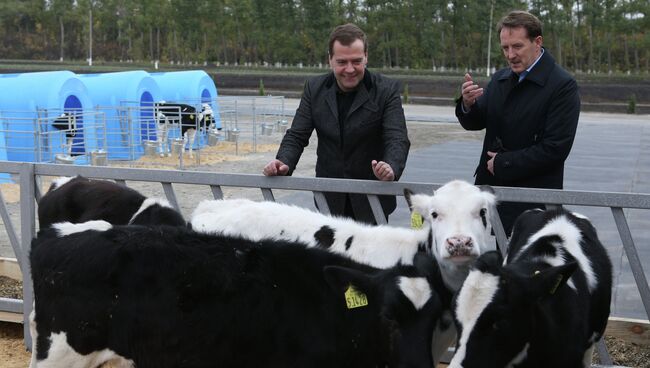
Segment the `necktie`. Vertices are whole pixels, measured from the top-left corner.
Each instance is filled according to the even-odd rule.
[[[524,71],[523,72],[519,74],[519,77],[518,82],[521,82],[525,77],[528,73],[528,71],[526,70]]]

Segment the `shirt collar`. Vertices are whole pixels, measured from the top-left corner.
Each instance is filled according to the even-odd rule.
[[[541,51],[542,51],[538,57],[531,65],[531,66],[526,69],[526,73],[530,72],[534,66],[538,63],[545,51],[545,50],[542,46]]]

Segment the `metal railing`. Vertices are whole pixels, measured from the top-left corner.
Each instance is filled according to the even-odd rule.
[[[329,212],[323,192],[340,192],[366,194],[378,224],[385,223],[378,195],[403,195],[403,189],[408,188],[415,192],[430,193],[442,184],[395,182],[385,182],[358,180],[297,177],[266,177],[258,175],[138,169],[6,162],[0,161],[0,173],[18,175],[20,187],[20,237],[15,231],[3,197],[0,191],[0,213],[23,276],[23,300],[0,298],[0,311],[23,313],[26,345],[31,348],[28,318],[33,302],[31,273],[28,258],[32,239],[35,235],[36,220],[35,205],[41,195],[38,183],[42,176],[71,176],[80,175],[91,178],[114,180],[125,185],[127,181],[161,183],[166,198],[178,210],[180,205],[172,184],[188,184],[209,186],[214,199],[223,198],[223,187],[258,188],[265,200],[275,201],[274,190],[312,192],[321,211],[325,213]],[[624,209],[635,209],[650,210],[650,194],[596,192],[495,187],[495,192],[500,201],[543,203],[550,207],[566,205],[601,207],[610,209],[620,237],[647,316],[650,316],[650,290],[641,261],[630,230]],[[498,216],[493,216],[491,220],[498,244],[507,244],[506,236]],[[601,340],[599,348],[602,363],[608,365],[612,363]],[[500,249],[504,254],[506,249]]]

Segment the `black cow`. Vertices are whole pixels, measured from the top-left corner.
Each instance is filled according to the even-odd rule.
[[[166,200],[155,198],[148,198],[135,190],[111,181],[97,180],[91,180],[81,176],[71,178],[63,177],[54,181],[47,192],[38,203],[39,228],[45,228],[59,222],[79,223],[91,220],[104,220],[112,224],[121,225],[129,224],[186,226],[186,222],[180,213],[171,207]]]
[[[91,367],[113,360],[135,364],[138,368],[159,367],[397,367],[428,368],[432,366],[431,337],[434,324],[441,311],[441,304],[433,286],[442,282],[436,261],[423,254],[417,256],[414,265],[378,270],[324,250],[284,241],[252,241],[235,237],[201,234],[179,227],[112,226],[103,220],[83,224],[55,224],[52,228],[41,230],[33,241],[30,257],[36,309],[31,319],[31,331],[34,344],[32,365]]]
[[[158,102],[154,104],[154,114],[157,124],[157,136],[161,156],[169,155],[168,144],[168,131],[172,124],[179,123],[184,146],[189,140],[189,151],[190,157],[193,157],[193,149],[197,128],[207,130],[214,121],[213,112],[209,104],[203,103],[201,112],[197,114],[196,108],[190,105],[177,103]]]
[[[461,334],[457,351],[449,368],[494,367],[590,367],[594,345],[603,335],[609,315],[612,283],[612,269],[611,262],[591,223],[583,216],[563,210],[532,210],[524,213],[515,222],[509,247],[506,264],[502,265],[501,255],[496,252],[487,253],[480,257],[461,288],[457,297],[455,312]]]

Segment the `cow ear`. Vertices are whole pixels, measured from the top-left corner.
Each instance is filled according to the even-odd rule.
[[[410,209],[411,213],[416,213],[420,214],[424,219],[429,215],[429,211],[428,207],[430,196],[421,194],[416,194],[408,188],[404,188],[404,196]]]
[[[334,291],[344,293],[351,284],[353,286],[358,290],[366,292],[370,289],[372,284],[370,276],[360,271],[344,267],[336,266],[326,266],[323,270],[325,280]]]
[[[533,275],[530,278],[531,286],[530,290],[534,295],[535,299],[543,299],[554,296],[558,289],[559,289],[565,285],[578,267],[577,262],[571,262],[564,265],[552,267],[539,271],[534,271]]]

